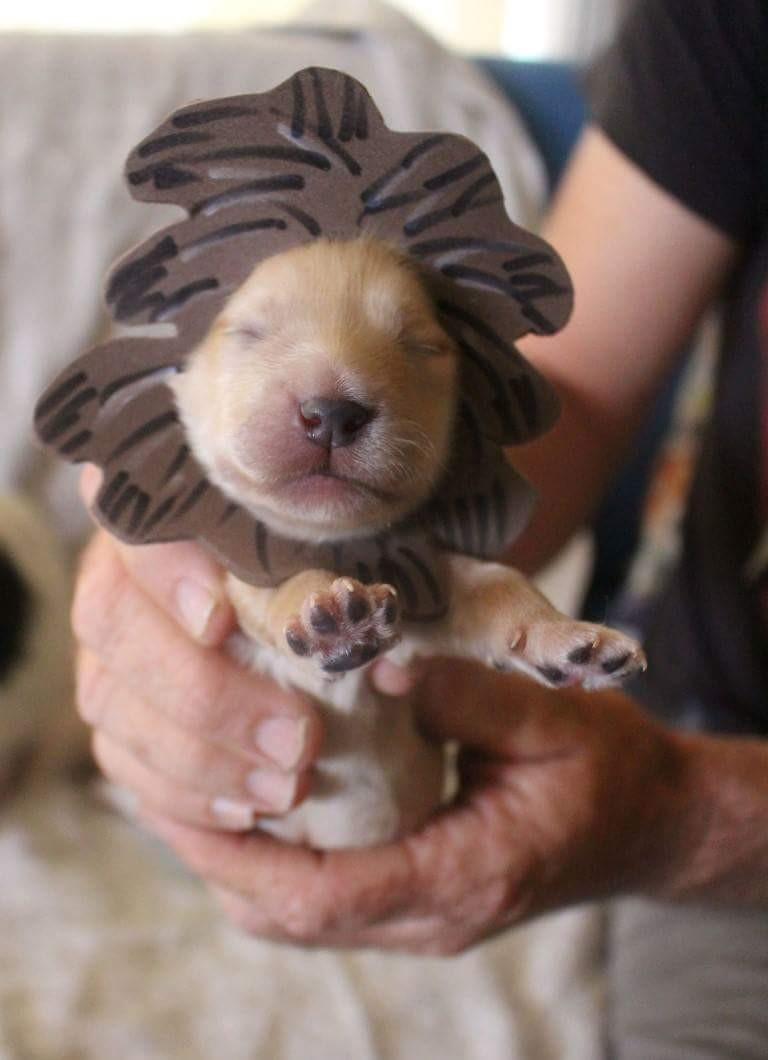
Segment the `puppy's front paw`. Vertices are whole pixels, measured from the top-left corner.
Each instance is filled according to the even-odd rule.
[[[288,647],[296,656],[310,658],[329,678],[360,667],[395,645],[399,639],[399,608],[396,590],[387,584],[366,585],[351,578],[343,577],[335,580],[327,591],[312,594],[304,601],[299,614],[288,621],[284,631]]]
[[[635,640],[621,633],[603,626],[559,617],[551,620],[541,620],[524,629],[514,629],[507,641],[506,650],[491,660],[493,665],[502,670],[517,669],[527,673],[549,687],[581,686],[590,690],[618,684],[646,668],[645,655]]]

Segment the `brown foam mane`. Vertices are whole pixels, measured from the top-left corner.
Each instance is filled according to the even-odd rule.
[[[558,408],[550,388],[511,344],[526,332],[551,333],[563,325],[571,309],[571,287],[563,263],[544,241],[513,224],[504,212],[501,188],[485,154],[466,138],[445,133],[399,133],[388,129],[364,87],[345,73],[309,67],[269,92],[208,101],[178,109],[130,154],[125,172],[134,199],[182,205],[189,216],[157,233],[118,262],[108,280],[106,298],[115,320],[136,325],[173,323],[175,337],[125,337],[95,347],[68,367],[42,396],[35,413],[39,437],[71,462],[93,461],[105,471],[95,511],[107,529],[131,543],[197,538],[239,577],[256,584],[274,584],[311,563],[369,580],[389,580],[399,588],[409,618],[431,618],[445,610],[436,545],[486,557],[506,546],[527,516],[531,492],[505,461],[501,446],[526,441],[551,426]],[[184,368],[185,357],[203,338],[225,302],[262,259],[319,237],[349,241],[364,234],[395,243],[418,264],[431,292],[441,324],[461,351],[461,391],[452,463],[432,499],[404,523],[376,539],[315,545],[283,540],[214,487],[190,451],[166,378]]]

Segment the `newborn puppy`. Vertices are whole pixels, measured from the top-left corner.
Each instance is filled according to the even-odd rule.
[[[450,450],[457,396],[459,353],[440,325],[416,266],[393,247],[370,238],[342,243],[319,239],[263,260],[228,301],[200,346],[191,353],[184,370],[170,382],[194,455],[223,492],[280,535],[300,541],[333,541],[382,533],[419,507],[437,487]],[[242,630],[232,645],[240,659],[314,695],[324,713],[326,740],[311,797],[285,817],[263,822],[275,834],[324,849],[384,842],[423,823],[441,801],[444,775],[442,752],[419,735],[407,704],[379,700],[361,671],[377,655],[394,649],[400,661],[415,655],[454,655],[521,671],[551,686],[577,682],[591,689],[619,681],[645,664],[638,646],[620,633],[563,617],[520,573],[501,565],[450,553],[446,558],[450,605],[447,617],[435,623],[402,623],[395,588],[386,584],[365,584],[330,570],[305,570],[274,588],[257,588],[228,575],[228,587]]]

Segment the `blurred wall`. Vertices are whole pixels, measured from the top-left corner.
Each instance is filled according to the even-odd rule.
[[[549,58],[586,59],[613,33],[619,16],[632,0],[390,0],[447,44],[462,51],[477,53],[504,53],[520,58]],[[23,29],[79,32],[98,31],[102,32],[148,30],[173,32],[194,27],[229,27],[283,21],[294,17],[306,4],[306,0],[163,0],[133,0],[129,3],[105,3],[100,0],[31,0],[23,4],[0,3],[0,29]]]

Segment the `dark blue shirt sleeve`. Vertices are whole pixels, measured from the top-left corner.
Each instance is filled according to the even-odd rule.
[[[764,0],[638,0],[612,48],[594,65],[588,80],[593,119],[622,151],[660,185],[694,211],[740,241],[749,242],[765,221],[768,169],[766,128],[768,124],[768,3]]]

